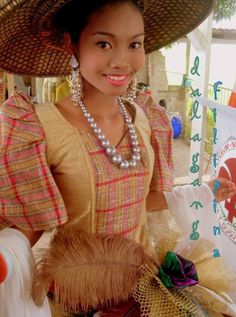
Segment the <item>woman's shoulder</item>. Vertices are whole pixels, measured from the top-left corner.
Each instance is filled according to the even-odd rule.
[[[30,121],[32,120],[39,121],[37,115],[37,111],[35,111],[43,105],[45,110],[46,109],[50,109],[53,104],[49,102],[42,104],[34,103],[30,98],[30,96],[25,93],[21,92],[16,92],[11,96],[4,102],[0,108],[0,112],[2,116],[7,116],[13,119],[19,119],[25,121]]]
[[[34,108],[34,106],[30,99],[30,98],[27,94],[23,93],[19,92],[21,93],[16,92],[5,101],[2,105],[0,109],[1,109],[1,114],[4,114],[9,116],[9,117],[17,119],[23,117],[24,115],[26,120],[29,117],[25,114],[28,113],[32,113],[31,114],[35,113]]]
[[[154,99],[151,95],[141,91],[138,91],[137,95],[136,102],[142,109],[149,120],[149,121],[151,128],[154,128],[165,131],[170,131],[171,127],[169,119],[166,113],[166,110],[161,107]]]
[[[67,221],[67,216],[63,200],[60,194],[47,163],[46,146],[44,131],[38,119],[34,105],[26,94],[16,93],[7,100],[0,108],[1,141],[0,152],[0,177],[1,181],[0,192],[0,196],[3,203],[7,208],[0,209],[0,224],[8,225],[12,224],[28,230],[42,230],[51,228]]]
[[[16,146],[25,143],[32,142],[38,140],[42,140],[44,137],[44,133],[35,110],[34,104],[31,101],[29,96],[23,93],[16,93],[8,98],[3,104],[0,109],[0,121],[2,134],[1,146]]]

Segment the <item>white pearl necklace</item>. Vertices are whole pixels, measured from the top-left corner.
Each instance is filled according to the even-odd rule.
[[[123,159],[119,153],[118,155],[116,148],[110,144],[104,134],[101,130],[97,125],[92,116],[88,111],[82,99],[77,100],[77,103],[80,107],[82,111],[84,116],[87,120],[94,133],[99,140],[102,147],[112,163],[118,166],[122,169],[126,169],[130,167],[135,167],[140,160],[141,159],[139,143],[138,142],[138,138],[133,124],[120,97],[117,97],[118,103],[125,122],[128,127],[131,146],[132,146],[132,154],[130,160]]]

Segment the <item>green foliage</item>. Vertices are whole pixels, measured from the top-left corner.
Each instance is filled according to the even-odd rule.
[[[223,19],[229,19],[234,15],[236,14],[236,0],[217,0],[214,15],[214,20],[219,21]]]

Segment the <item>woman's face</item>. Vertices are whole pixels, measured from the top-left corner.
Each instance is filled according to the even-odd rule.
[[[105,94],[113,96],[122,95],[126,90],[130,82],[134,77],[138,70],[144,66],[145,59],[144,46],[144,29],[143,20],[140,12],[131,3],[121,3],[117,4],[109,5],[90,17],[89,22],[81,34],[77,48],[81,74],[82,74],[85,91],[89,92],[94,89]]]

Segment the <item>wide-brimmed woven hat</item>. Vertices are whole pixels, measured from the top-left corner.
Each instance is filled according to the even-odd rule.
[[[61,7],[72,0],[0,0],[0,67],[8,72],[17,74],[43,77],[60,76],[67,75],[70,71],[69,64],[70,56],[65,50],[63,43],[63,35],[56,30],[52,30],[52,21],[55,14]],[[207,17],[214,7],[215,0],[146,0],[148,6],[144,12],[145,34],[145,49],[147,53],[160,48],[176,40],[194,29]],[[45,46],[45,41],[49,44]]]

